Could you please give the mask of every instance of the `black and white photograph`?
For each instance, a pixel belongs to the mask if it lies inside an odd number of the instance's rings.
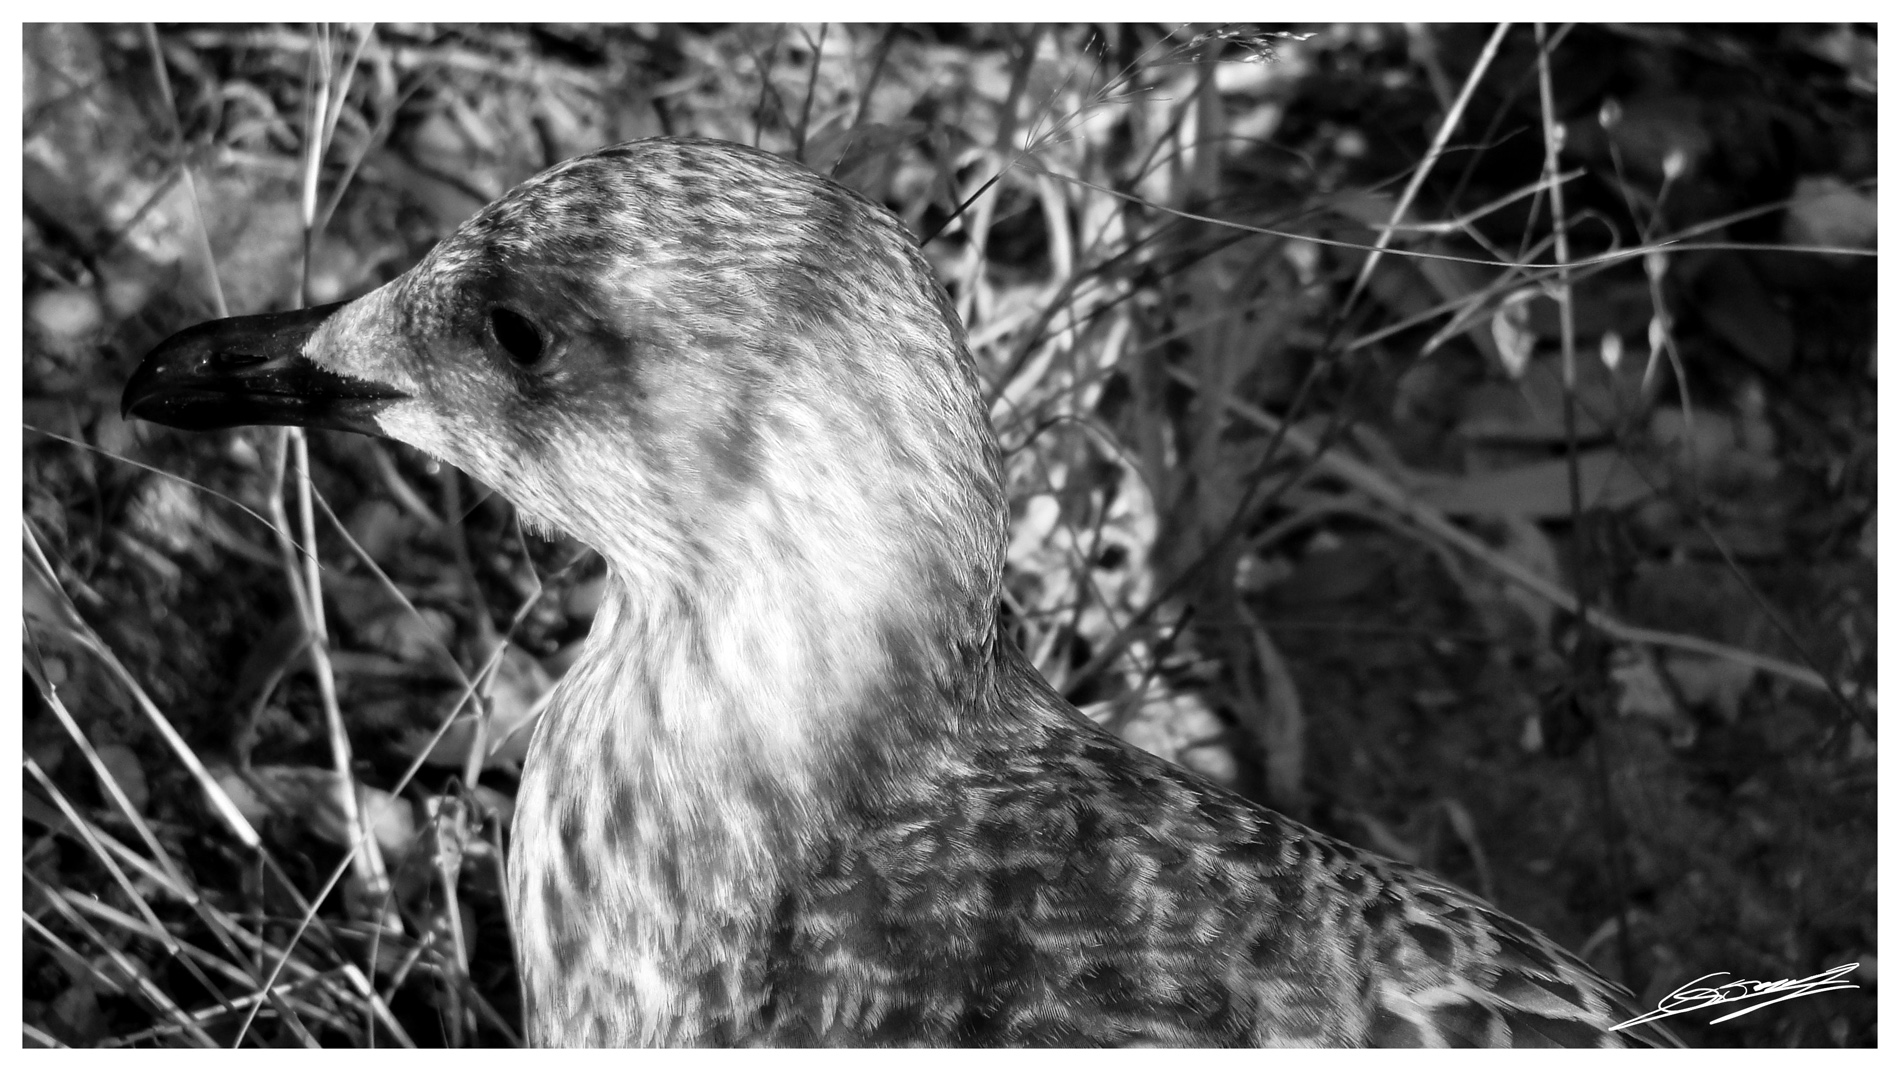
[[[1877,1048],[1877,25],[1416,22],[1295,23],[26,23],[21,32],[21,895],[18,983],[23,1047]]]

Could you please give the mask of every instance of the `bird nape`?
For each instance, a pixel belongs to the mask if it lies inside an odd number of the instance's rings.
[[[1327,838],[1112,738],[1054,692],[995,625],[1008,518],[997,446],[958,319],[904,226],[882,208],[798,165],[752,148],[703,140],[653,139],[607,148],[549,169],[488,206],[397,280],[342,306],[203,323],[160,344],[125,387],[126,414],[193,430],[259,423],[341,428],[397,439],[464,470],[509,497],[533,525],[567,532],[603,554],[610,579],[589,639],[540,720],[524,765],[511,836],[511,902],[530,1038],[538,1044],[1614,1045],[1671,1041],[1657,1028],[1611,1029],[1639,1013],[1629,995],[1533,930],[1426,873]]]

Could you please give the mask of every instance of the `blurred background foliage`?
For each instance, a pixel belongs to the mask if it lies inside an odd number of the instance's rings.
[[[1014,520],[1004,618],[1052,683],[1126,738],[1341,837],[1425,865],[1543,928],[1651,1001],[1701,974],[1797,979],[1849,962],[1857,985],[1709,1026],[1714,1011],[1671,1021],[1693,1043],[1870,1046],[1875,1036],[1875,33],[1860,27],[1108,26],[40,26],[25,28],[25,1031],[28,1045],[514,1044],[519,1008],[499,875],[514,776],[535,713],[590,625],[601,565],[584,547],[523,535],[507,502],[401,445],[327,433],[187,434],[119,419],[120,386],[151,344],[197,319],[351,298],[395,277],[480,206],[552,162],[623,139],[675,133],[743,141],[802,160],[889,207],[918,234],[966,324],[1008,458]]]

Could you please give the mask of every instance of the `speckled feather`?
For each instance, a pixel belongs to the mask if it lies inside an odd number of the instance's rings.
[[[791,162],[724,143],[659,138],[610,148],[551,169],[489,206],[404,277],[335,314],[305,349],[319,366],[409,393],[377,418],[382,431],[462,467],[507,495],[531,518],[590,543],[608,560],[609,586],[589,641],[539,725],[524,770],[513,834],[513,903],[532,1040],[542,1044],[1599,1045],[1668,1040],[1658,1031],[1608,1032],[1636,1012],[1628,996],[1534,931],[1421,872],[1332,841],[1103,734],[1053,692],[994,627],[1007,520],[998,453],[958,320],[903,226],[881,208]],[[532,323],[547,352],[533,363],[510,360],[491,323],[496,307]]]

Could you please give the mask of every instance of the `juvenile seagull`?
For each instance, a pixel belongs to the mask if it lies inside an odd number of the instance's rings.
[[[345,305],[203,323],[158,346],[126,386],[125,413],[182,428],[281,423],[353,430],[403,441],[496,487],[538,526],[565,531],[603,554],[610,578],[592,633],[538,725],[522,774],[511,838],[512,901],[530,1037],[538,1044],[1611,1045],[1669,1040],[1663,1032],[1609,1028],[1638,1014],[1628,994],[1531,929],[1428,874],[1333,841],[1117,740],[1076,712],[995,628],[1008,521],[999,454],[957,316],[900,221],[849,190],[769,153],[713,141],[655,138],[605,149],[549,169],[488,206],[398,280]]]

